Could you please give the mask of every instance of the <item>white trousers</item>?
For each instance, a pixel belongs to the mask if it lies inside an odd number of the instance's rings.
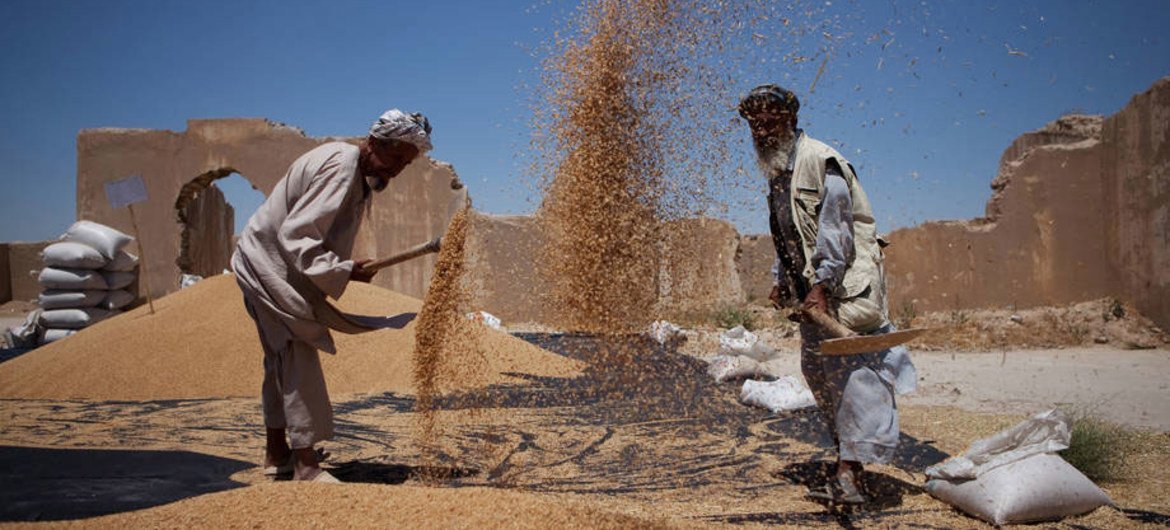
[[[827,421],[842,460],[870,463],[888,463],[895,453],[900,433],[895,398],[895,382],[886,363],[891,350],[866,354],[839,356],[821,356],[817,353],[823,336],[820,327],[814,324],[801,324],[801,368],[806,381]],[[876,333],[883,333],[893,330],[888,324]]]

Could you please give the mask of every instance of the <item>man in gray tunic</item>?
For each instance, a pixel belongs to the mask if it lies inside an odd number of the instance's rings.
[[[332,438],[334,420],[317,350],[336,353],[329,328],[351,332],[326,297],[339,299],[350,281],[370,282],[375,273],[362,267],[368,260],[352,261],[351,254],[363,213],[368,207],[372,192],[380,191],[417,157],[431,148],[429,122],[420,114],[407,114],[394,108],[380,116],[360,145],[338,142],[325,143],[299,157],[249,221],[239,240],[231,262],[248,311],[255,320],[264,352],[262,398],[267,440],[264,466],[266,474],[293,473],[295,480],[337,481],[317,465],[324,453],[314,449],[315,443]]]
[[[894,330],[888,319],[881,247],[870,205],[851,164],[834,149],[806,135],[796,127],[799,102],[794,93],[772,84],[754,88],[740,103],[739,110],[750,127],[759,162],[769,186],[770,227],[777,256],[773,269],[775,283],[769,298],[777,308],[816,308],[835,317],[844,325],[861,334],[887,333]],[[904,348],[847,356],[820,356],[819,345],[828,333],[811,321],[801,320],[801,369],[832,434],[838,455],[835,475],[824,487],[810,490],[809,497],[836,502],[856,504],[866,502],[860,480],[863,463],[887,463],[893,457],[900,432],[894,394],[913,391],[917,376]]]

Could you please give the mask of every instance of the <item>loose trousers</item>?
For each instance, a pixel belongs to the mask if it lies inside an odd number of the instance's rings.
[[[901,394],[913,389],[916,373],[905,349],[901,347],[874,353],[842,356],[822,356],[818,354],[820,342],[825,338],[819,325],[801,324],[801,366],[803,374],[838,446],[839,457],[843,460],[865,463],[888,463],[895,453],[899,436],[899,424],[895,398],[895,386]],[[886,325],[875,333],[885,333],[893,330],[892,326]]]
[[[262,306],[258,306],[245,299],[247,310],[256,323],[264,353],[264,377],[261,390],[262,404],[265,424],[267,428],[287,429],[292,449],[310,448],[320,441],[331,439],[333,432],[333,414],[318,353],[314,347],[291,336],[279,321],[268,315]]]

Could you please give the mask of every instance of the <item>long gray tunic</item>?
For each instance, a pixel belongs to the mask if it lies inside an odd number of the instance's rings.
[[[339,298],[344,292],[354,265],[350,258],[369,190],[358,170],[358,147],[347,143],[333,142],[316,147],[296,160],[268,198],[251,218],[241,236],[232,260],[232,268],[245,295],[258,311],[264,311],[282,325],[265,331],[266,339],[279,345],[293,338],[330,353],[336,352],[326,316],[335,312],[325,297]]]

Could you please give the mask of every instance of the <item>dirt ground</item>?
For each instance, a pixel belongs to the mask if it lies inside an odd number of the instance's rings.
[[[1027,414],[1065,402],[1088,403],[1109,395],[1128,424],[1150,426],[1131,465],[1148,473],[1120,482],[1101,485],[1119,506],[1044,526],[1060,528],[1164,528],[1170,524],[1170,502],[1163,493],[1170,482],[1170,445],[1165,414],[1167,391],[1156,375],[1169,373],[1167,349],[1128,351],[1102,347],[1079,350],[973,353],[915,352],[921,378],[919,394],[900,405],[904,435],[896,462],[870,468],[864,478],[876,500],[856,510],[840,511],[805,500],[806,486],[820,482],[832,459],[829,438],[816,411],[776,415],[738,403],[739,384],[714,385],[699,358],[703,340],[692,340],[681,354],[648,347],[636,348],[636,370],[615,370],[596,363],[577,378],[519,377],[527,383],[498,385],[441,402],[443,457],[440,469],[420,469],[420,454],[412,442],[414,397],[395,393],[334,395],[338,436],[326,446],[333,454],[328,466],[346,484],[322,497],[337,500],[338,513],[319,502],[287,516],[358,527],[387,523],[339,507],[370,500],[434,514],[420,507],[465,490],[468,500],[486,487],[522,494],[511,501],[533,509],[515,514],[516,526],[531,525],[563,503],[584,503],[597,514],[583,518],[566,511],[567,528],[618,520],[617,526],[709,526],[986,528],[921,492],[924,468],[964,449],[970,441],[1014,424]],[[84,527],[171,526],[178,521],[251,528],[256,518],[222,516],[225,503],[236,513],[253,513],[264,499],[288,494],[294,484],[270,484],[254,465],[263,450],[259,400],[235,398],[136,402],[0,400],[0,476],[7,486],[0,495],[0,521],[74,519]],[[602,346],[573,335],[528,337],[571,357],[596,360]],[[449,476],[438,488],[419,483],[419,473]],[[479,514],[468,514],[462,524],[492,524]],[[784,362],[793,363],[795,351],[782,346]],[[408,527],[428,526],[426,517],[401,524]],[[238,488],[243,484],[277,489]]]
[[[1016,349],[976,352],[912,350],[912,357],[919,374],[919,388],[915,393],[902,397],[902,405],[945,406],[972,412],[1028,415],[1055,407],[1092,413],[1118,424],[1170,432],[1170,350],[1164,348],[1136,350],[1104,345],[1091,345],[1056,349]],[[770,344],[780,344],[781,356],[768,364],[780,373],[799,375],[798,340],[765,330],[759,336]],[[697,358],[706,358],[718,351],[718,331],[688,332],[692,338],[682,351]]]

